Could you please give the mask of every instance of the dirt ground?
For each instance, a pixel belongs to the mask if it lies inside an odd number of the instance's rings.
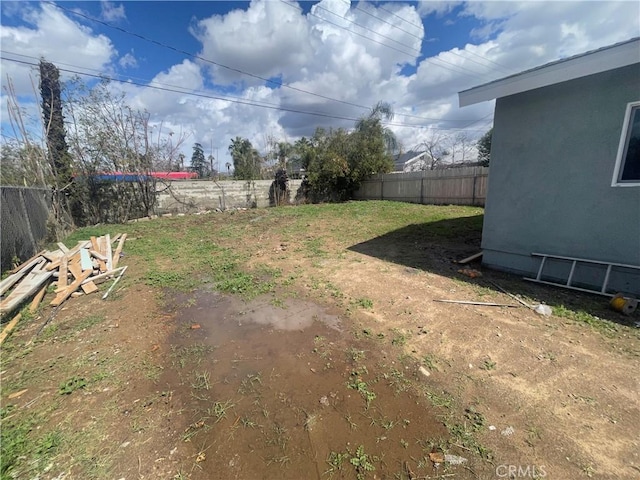
[[[249,213],[246,222],[259,233],[244,240],[253,253],[246,265],[270,265],[281,280],[274,292],[246,301],[236,296],[222,295],[206,284],[193,291],[177,293],[143,283],[144,261],[135,254],[126,257],[129,278],[107,302],[94,295],[70,300],[57,314],[45,308],[38,317],[22,323],[2,347],[2,413],[3,441],[2,478],[70,479],[74,478],[153,479],[362,478],[380,479],[473,478],[629,479],[640,477],[639,399],[640,336],[631,319],[606,310],[606,299],[529,284],[514,276],[483,270],[483,277],[469,280],[452,261],[478,250],[479,236],[423,241],[421,227],[414,225],[358,243],[332,232],[332,223],[319,217],[307,235],[292,237],[276,227],[283,217],[271,218],[269,228],[260,227],[262,213]],[[511,308],[438,303],[434,300],[471,300],[519,305],[491,285],[493,281],[533,302],[569,306],[546,318],[522,306]],[[600,316],[596,323],[582,321],[574,312],[584,309]]]

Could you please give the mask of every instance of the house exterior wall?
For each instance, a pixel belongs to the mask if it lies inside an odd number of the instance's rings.
[[[496,104],[491,156],[491,167],[483,230],[483,261],[487,266],[531,276],[538,270],[540,259],[530,256],[534,252],[635,265],[640,265],[640,187],[612,187],[611,182],[627,103],[640,100],[640,63],[629,66],[497,99]],[[640,295],[640,274],[621,268],[612,279],[612,289]],[[597,269],[584,269],[582,283],[596,286],[602,283],[602,272]],[[569,266],[557,264],[556,268],[557,278],[565,277]],[[553,275],[554,265],[549,270]]]

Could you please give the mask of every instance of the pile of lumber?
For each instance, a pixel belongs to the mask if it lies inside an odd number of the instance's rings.
[[[52,251],[44,250],[10,271],[10,275],[0,282],[0,315],[4,316],[14,311],[21,305],[37,294],[34,300],[40,302],[50,282],[54,280],[56,297],[49,304],[54,307],[59,306],[71,296],[78,296],[92,293],[98,290],[97,284],[117,276],[116,283],[128,267],[117,267],[127,234],[118,234],[113,239],[109,236],[93,237],[86,241],[80,241],[71,250],[62,243],[57,243],[58,249]]]

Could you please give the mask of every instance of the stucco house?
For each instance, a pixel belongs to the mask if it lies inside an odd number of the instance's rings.
[[[496,99],[489,180],[482,239],[483,265],[536,278],[544,257],[535,254],[551,255],[591,261],[587,262],[547,257],[539,280],[563,284],[571,280],[570,287],[601,291],[606,280],[605,292],[640,296],[640,37],[554,62],[521,73],[459,92],[460,107]]]

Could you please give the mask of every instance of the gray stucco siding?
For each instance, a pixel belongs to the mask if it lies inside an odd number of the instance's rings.
[[[636,265],[640,265],[640,187],[612,187],[611,182],[627,103],[640,100],[640,64],[629,66],[497,99],[496,103],[490,172],[483,233],[484,263],[493,267],[528,274],[536,272],[539,260],[531,259],[530,254],[536,252]],[[640,295],[640,277],[628,279],[626,274],[623,284]]]

